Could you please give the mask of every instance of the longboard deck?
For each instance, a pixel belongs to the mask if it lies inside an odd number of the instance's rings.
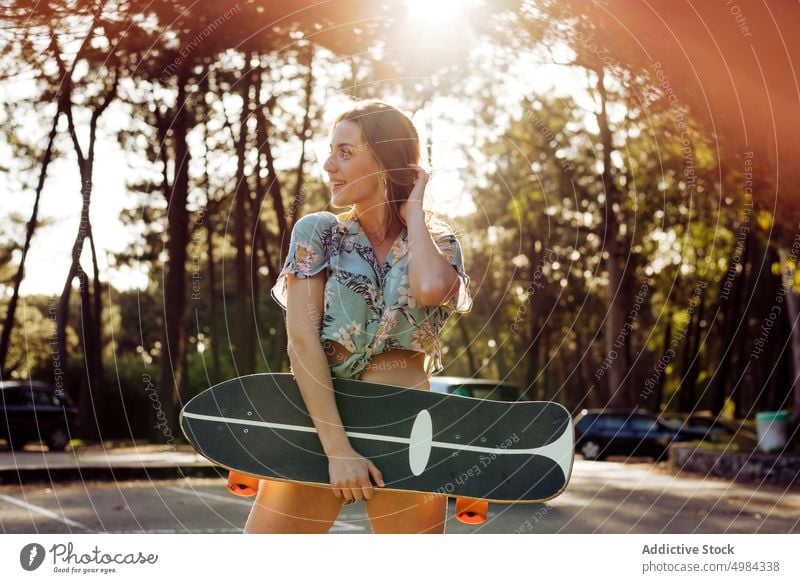
[[[500,402],[438,393],[355,380],[333,378],[333,383],[340,416],[353,448],[380,468],[386,489],[441,494],[499,502],[539,502],[553,498],[564,490],[571,475],[574,453],[574,428],[568,410],[554,402]],[[262,478],[329,486],[328,462],[295,380],[289,372],[242,376],[213,386],[191,399],[181,411],[181,428],[191,444],[207,459],[228,469]]]

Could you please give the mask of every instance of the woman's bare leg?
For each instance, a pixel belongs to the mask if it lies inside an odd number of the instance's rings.
[[[244,534],[285,533],[327,533],[337,518],[344,500],[335,496],[330,488],[287,482],[268,480],[260,480],[257,495],[244,529]]]
[[[442,534],[445,530],[447,507],[447,497],[442,495],[383,491],[376,487],[374,496],[365,503],[372,527],[373,532],[377,534],[397,533],[430,534]]]

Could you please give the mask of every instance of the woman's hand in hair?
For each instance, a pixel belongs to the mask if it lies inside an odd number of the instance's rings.
[[[404,222],[407,222],[407,215],[409,211],[423,213],[423,203],[426,186],[429,179],[429,174],[423,167],[412,163],[408,165],[417,171],[417,177],[415,181],[414,187],[409,195],[408,200],[400,205],[399,213]]]

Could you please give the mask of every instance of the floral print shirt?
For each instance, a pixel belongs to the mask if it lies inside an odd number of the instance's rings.
[[[375,252],[351,209],[338,215],[325,211],[308,214],[297,221],[293,229],[286,261],[270,294],[283,309],[287,308],[287,277],[290,272],[299,278],[307,278],[325,269],[327,276],[324,292],[324,310],[320,338],[338,342],[353,354],[344,361],[330,366],[336,377],[359,378],[373,355],[399,348],[426,353],[424,370],[429,377],[443,369],[439,339],[439,333],[452,312],[469,312],[473,305],[469,289],[470,277],[465,273],[461,248],[458,240],[446,222],[436,218],[431,211],[425,211],[425,222],[434,241],[443,255],[456,269],[460,282],[459,291],[440,306],[420,306],[411,294],[408,278],[408,234],[405,226],[390,249],[383,265],[379,265]]]

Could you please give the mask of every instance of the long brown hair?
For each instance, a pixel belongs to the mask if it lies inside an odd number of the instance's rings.
[[[331,135],[338,124],[347,121],[353,121],[359,125],[363,139],[375,156],[380,170],[386,178],[387,194],[390,216],[400,218],[399,211],[400,205],[407,200],[414,185],[417,171],[409,167],[409,163],[420,164],[420,142],[416,128],[408,116],[395,107],[378,99],[357,100],[352,107],[341,113],[335,118],[331,126]],[[391,223],[387,220],[387,228]]]

